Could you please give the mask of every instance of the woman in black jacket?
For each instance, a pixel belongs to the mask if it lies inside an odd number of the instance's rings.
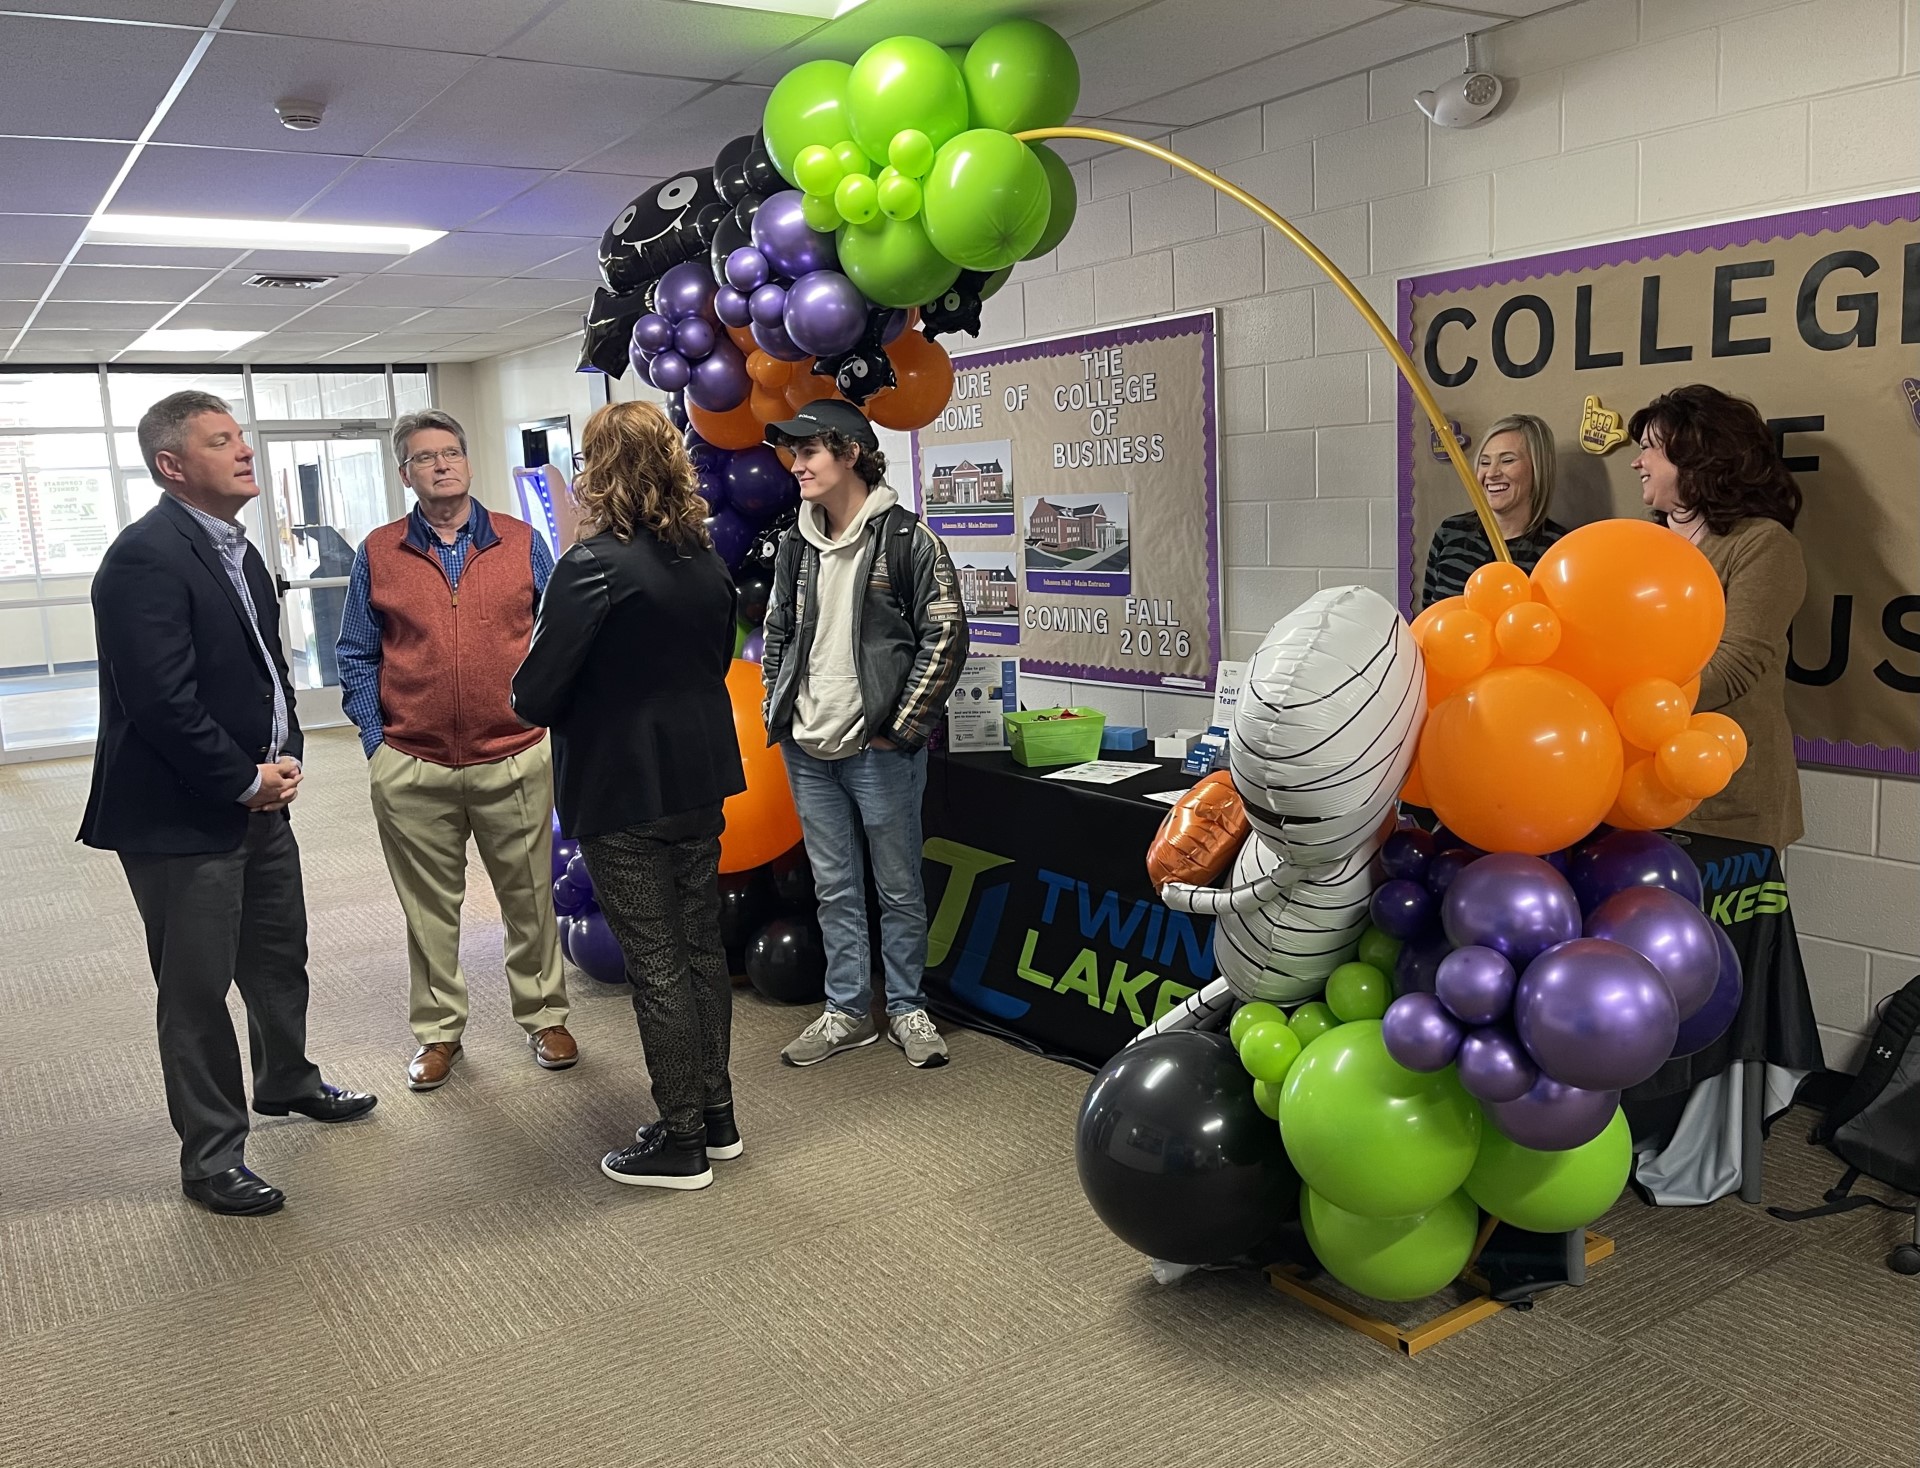
[[[713,1180],[708,1159],[737,1157],[742,1149],[733,1117],[729,1073],[731,985],[719,931],[718,869],[723,801],[746,788],[725,680],[733,650],[737,593],[703,526],[706,511],[678,430],[651,403],[629,402],[603,406],[585,425],[576,493],[585,536],[558,560],[541,605],[529,652],[513,683],[514,707],[524,719],[553,731],[557,804],[563,828],[579,839],[596,895],[624,955],[659,1119],[640,1128],[632,1144],[605,1156],[601,1171],[620,1183],[681,1189],[703,1188]]]

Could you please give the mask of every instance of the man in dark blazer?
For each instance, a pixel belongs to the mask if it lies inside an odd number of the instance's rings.
[[[279,1209],[285,1196],[244,1166],[248,1101],[226,995],[237,982],[248,1013],[255,1111],[338,1122],[367,1112],[377,1098],[325,1084],[306,1054],[307,934],[300,862],[287,811],[300,790],[302,737],[279,639],[277,598],[263,563],[236,521],[260,489],[253,476],[253,454],[225,401],[191,390],[164,397],[141,418],[137,440],[154,481],[164,492],[158,505],[116,538],[91,584],[100,674],[100,718],[92,786],[79,840],[118,853],[144,924],[157,991],[158,1036],[170,1118],[180,1138],[184,1195],[219,1214],[265,1214]]]

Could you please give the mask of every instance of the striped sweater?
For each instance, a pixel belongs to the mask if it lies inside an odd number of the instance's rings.
[[[1496,558],[1476,513],[1468,511],[1444,519],[1434,534],[1427,554],[1421,610],[1446,597],[1461,595],[1472,572]],[[1548,549],[1566,533],[1566,528],[1547,518],[1535,532],[1506,542],[1514,562],[1530,573]]]

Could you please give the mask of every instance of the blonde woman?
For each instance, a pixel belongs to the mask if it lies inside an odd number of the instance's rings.
[[[515,711],[554,734],[557,806],[564,829],[579,839],[598,900],[625,957],[659,1119],[640,1128],[633,1143],[605,1156],[601,1171],[619,1183],[678,1189],[704,1188],[713,1180],[709,1159],[739,1156],[729,1077],[731,986],[719,931],[718,863],[723,801],[746,787],[725,682],[732,655],[737,593],[703,526],[705,511],[678,429],[652,404],[633,402],[603,406],[586,424],[574,492],[582,510],[581,538],[558,561],[541,604],[528,656],[513,681]]]
[[[1529,573],[1551,545],[1567,532],[1548,516],[1555,483],[1555,443],[1550,427],[1536,415],[1516,414],[1500,419],[1486,431],[1475,471],[1514,561]],[[1471,510],[1446,518],[1435,532],[1427,555],[1422,608],[1464,591],[1465,582],[1474,570],[1494,559],[1492,548],[1476,513]]]

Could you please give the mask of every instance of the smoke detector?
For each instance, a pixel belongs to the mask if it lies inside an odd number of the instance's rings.
[[[290,99],[277,102],[274,109],[283,126],[294,131],[310,131],[319,127],[323,119],[324,108],[322,103],[306,100]]]
[[[1503,83],[1496,75],[1474,69],[1474,36],[1465,37],[1466,49],[1466,69],[1461,75],[1434,89],[1417,93],[1415,99],[1417,106],[1435,125],[1450,128],[1468,127],[1483,121],[1498,104],[1503,92]]]
[[[319,290],[339,277],[332,275],[314,274],[258,273],[246,279],[243,284],[249,287],[267,289]]]

